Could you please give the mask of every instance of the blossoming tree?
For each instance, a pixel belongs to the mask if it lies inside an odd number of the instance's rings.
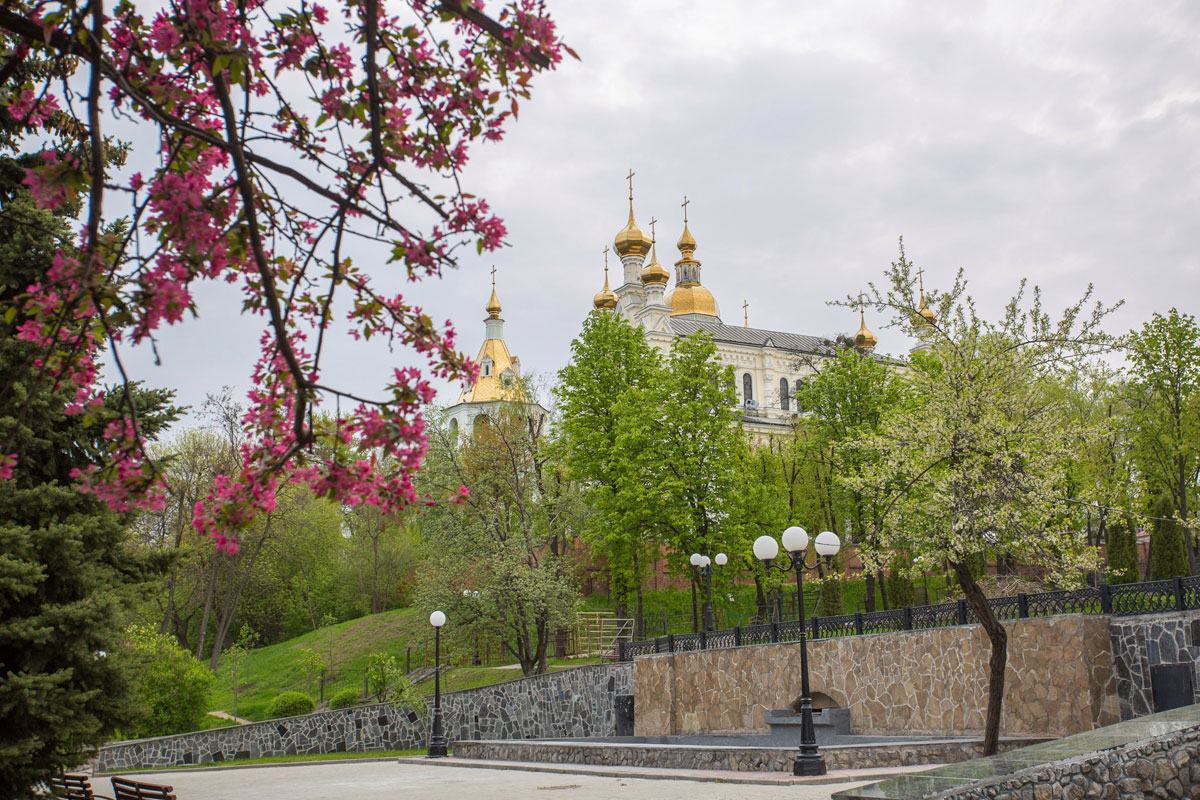
[[[894,552],[905,552],[928,563],[948,563],[963,590],[964,599],[988,636],[991,648],[986,712],[978,719],[985,731],[984,754],[997,751],[1007,657],[1007,635],[968,565],[990,549],[1028,565],[1041,566],[1060,585],[1078,582],[1084,570],[1095,567],[1095,553],[1066,512],[1063,471],[1078,432],[1072,428],[1057,384],[1061,374],[1081,361],[1110,350],[1116,344],[1100,327],[1111,308],[1098,303],[1089,307],[1091,290],[1056,317],[1045,310],[1037,288],[1028,299],[1022,290],[1009,302],[999,322],[988,321],[979,314],[960,273],[950,290],[925,295],[937,316],[928,324],[921,319],[912,266],[902,250],[880,287],[871,286],[867,302],[894,315],[893,327],[916,323],[923,348],[914,353],[904,373],[904,400],[885,417],[879,430],[863,432],[858,446],[875,455],[863,470],[842,476],[849,489],[879,496],[887,523],[860,541],[867,567],[878,570]]]
[[[555,67],[567,51],[539,0],[514,0],[490,16],[478,0],[409,0],[384,7],[378,0],[346,0],[326,6],[306,0],[170,0],[163,4],[67,0],[18,0],[0,8],[5,54],[0,69],[0,100],[29,133],[52,138],[25,181],[44,208],[79,202],[82,216],[76,247],[58,252],[51,269],[23,295],[20,334],[43,354],[30,365],[76,393],[71,413],[85,415],[101,401],[95,364],[104,347],[127,381],[120,351],[129,344],[153,344],[157,333],[198,311],[194,291],[201,280],[240,285],[244,309],[265,323],[246,414],[241,468],[195,506],[194,524],[227,550],[237,548],[236,532],[272,508],[278,481],[290,480],[349,505],[370,502],[389,514],[415,502],[412,477],[427,447],[421,408],[434,397],[428,378],[471,379],[476,367],[455,349],[454,332],[399,296],[379,289],[384,277],[352,262],[349,253],[367,238],[389,247],[388,267],[411,281],[439,275],[465,246],[480,252],[500,247],[506,229],[484,201],[464,190],[458,180],[474,143],[499,140],[537,72]],[[107,464],[76,475],[82,487],[118,510],[158,505],[162,478],[143,446],[138,410],[130,401],[120,418],[105,423],[113,454]],[[338,315],[355,339],[381,338],[421,355],[426,368],[398,368],[382,378],[377,396],[358,396],[323,379],[322,356]],[[129,123],[154,129],[160,150],[153,159],[137,153],[142,170],[119,182],[105,170],[111,132]],[[371,457],[335,458],[349,444],[359,453],[384,453],[393,470],[376,469]],[[334,397],[345,412],[319,417],[312,408]],[[20,457],[0,444],[0,480]],[[20,66],[34,59],[63,67],[34,73]]]

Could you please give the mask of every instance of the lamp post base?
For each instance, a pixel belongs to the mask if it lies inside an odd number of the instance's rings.
[[[793,775],[806,777],[817,776],[821,776],[826,774],[826,765],[823,757],[815,753],[802,753],[795,757],[793,765]]]
[[[446,738],[443,736],[431,738],[427,754],[427,758],[436,758],[447,757],[448,753],[448,746]]]

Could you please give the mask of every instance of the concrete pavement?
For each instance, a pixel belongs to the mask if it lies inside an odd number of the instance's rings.
[[[651,778],[622,777],[453,766],[422,763],[419,759],[395,760],[382,761],[342,761],[302,764],[286,764],[200,770],[175,770],[122,775],[127,778],[172,785],[179,800],[379,800],[413,797],[423,800],[460,800],[544,797],[548,800],[741,800],[812,800],[828,798],[834,792],[870,781],[867,777],[835,783],[756,785],[718,783],[698,780],[664,775]],[[108,780],[97,776],[92,784],[100,794],[107,794]],[[763,778],[787,779],[786,775],[763,774]]]

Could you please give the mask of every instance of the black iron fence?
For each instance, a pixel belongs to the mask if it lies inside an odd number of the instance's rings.
[[[618,642],[616,655],[620,661],[631,661],[635,656],[669,652],[673,653],[761,644],[798,641],[803,633],[811,639],[918,630],[976,623],[977,618],[964,599],[940,604],[823,617],[810,615],[802,629],[796,620],[743,626],[707,632],[671,634],[647,640]],[[1019,594],[1014,597],[993,598],[988,601],[998,619],[1007,620],[1075,613],[1129,615],[1200,609],[1200,575],[1184,578],[1129,584],[1103,585],[1078,589]]]

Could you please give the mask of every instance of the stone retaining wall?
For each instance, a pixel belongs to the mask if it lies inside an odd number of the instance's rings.
[[[1194,728],[1067,760],[1030,768],[961,788],[928,796],[946,800],[965,800],[969,798],[989,798],[993,800],[1049,800],[1054,797],[1072,800],[1093,797],[1105,800],[1119,798],[1200,798],[1200,729]]]
[[[454,757],[507,761],[682,769],[791,772],[797,749],[793,747],[756,747],[637,744],[601,743],[483,741],[460,741],[455,746]],[[954,763],[977,757],[982,753],[982,742],[978,740],[947,740],[890,744],[874,744],[821,746],[820,752],[830,770]],[[1042,739],[1003,739],[999,745],[1002,751],[1035,743]]]
[[[1121,719],[1126,720],[1154,712],[1151,677],[1151,668],[1159,665],[1186,664],[1191,671],[1193,687],[1191,703],[1200,703],[1200,648],[1194,640],[1191,630],[1192,624],[1200,620],[1200,611],[1188,611],[1138,617],[1112,617],[1110,626],[1111,644],[1116,670]]]
[[[99,748],[97,771],[127,770],[146,767],[212,763],[231,759],[353,751],[362,752],[425,748],[427,741],[426,719],[415,712],[380,704],[171,736],[115,743]],[[584,666],[443,695],[442,699],[446,734],[451,741],[462,738],[507,738],[615,736],[614,696],[632,693],[632,664]]]
[[[980,735],[986,710],[990,647],[985,633],[979,624],[927,630],[813,640],[808,643],[812,691],[828,694],[836,704],[850,708],[852,731],[866,735],[903,732],[918,735]],[[766,731],[765,711],[789,706],[800,694],[800,644],[788,643],[648,656],[634,659],[635,735],[653,735]],[[1120,721],[1107,616],[1068,615],[1017,620],[1005,623],[1009,641],[1002,733],[1019,736],[1064,736]]]

